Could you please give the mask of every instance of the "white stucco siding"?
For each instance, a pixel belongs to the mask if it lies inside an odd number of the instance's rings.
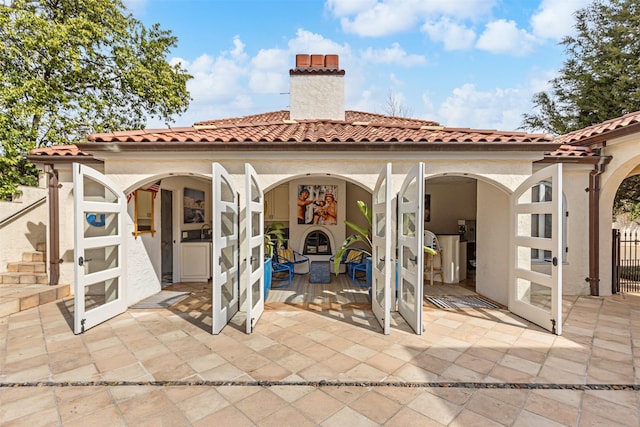
[[[290,116],[292,120],[321,119],[338,120],[342,121],[345,119],[344,98],[344,75],[315,75],[290,75]]]
[[[6,271],[7,264],[21,261],[23,252],[32,252],[36,250],[39,243],[46,243],[48,236],[48,200],[42,203],[28,211],[19,212],[35,202],[47,196],[48,192],[45,186],[46,180],[41,179],[41,184],[37,187],[19,186],[24,193],[12,201],[0,201],[0,221],[14,214],[18,214],[14,219],[4,224],[0,229],[0,261],[1,271]]]
[[[612,279],[611,271],[612,267],[611,258],[612,236],[611,230],[613,221],[612,209],[615,196],[619,186],[624,179],[634,173],[640,164],[640,135],[633,134],[607,142],[606,146],[602,151],[603,155],[613,156],[612,160],[606,167],[605,172],[601,175],[600,210],[599,232],[600,236],[600,256],[599,260],[600,280],[600,295],[611,295]]]
[[[231,174],[240,196],[240,206],[244,210],[244,165],[246,161],[255,168],[265,191],[283,183],[309,178],[316,183],[320,178],[341,183],[340,203],[346,193],[346,182],[356,183],[365,192],[373,190],[380,171],[387,162],[393,163],[392,192],[398,192],[407,171],[418,161],[426,162],[427,177],[449,174],[465,175],[478,179],[478,232],[486,233],[481,239],[478,235],[479,291],[501,302],[506,302],[507,263],[496,263],[494,255],[506,260],[507,250],[504,224],[508,223],[507,193],[530,175],[533,156],[529,153],[434,153],[417,152],[397,153],[346,152],[320,153],[313,152],[269,152],[240,153],[169,153],[161,152],[104,154],[104,171],[126,194],[141,186],[145,187],[162,178],[162,188],[174,190],[174,232],[193,226],[182,222],[181,199],[184,186],[205,190],[208,207],[211,200],[211,164],[218,161]],[[160,290],[161,274],[160,196],[155,201],[155,235],[143,234],[136,239],[132,236],[133,226],[132,201],[129,206],[128,231],[128,303],[133,303]],[[73,283],[73,209],[71,172],[61,175],[61,218],[69,218],[61,222],[61,248],[65,262],[61,267],[61,279]],[[178,251],[174,252],[174,277],[179,280]],[[340,244],[347,232],[343,230],[334,236],[336,246]],[[302,235],[296,234],[291,240],[298,245]],[[209,207],[206,222],[211,220]],[[295,209],[294,197],[289,200]],[[346,212],[339,219],[343,224]],[[245,251],[241,245],[241,260]]]

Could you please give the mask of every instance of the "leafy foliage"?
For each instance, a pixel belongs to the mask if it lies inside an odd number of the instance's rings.
[[[558,76],[550,81],[551,91],[536,93],[532,101],[538,113],[525,114],[522,127],[531,130],[541,130],[554,134],[563,134],[611,119],[632,112],[640,110],[640,3],[636,0],[594,0],[590,5],[576,12],[576,36],[566,36],[560,43],[565,46],[567,58]]]
[[[275,248],[284,245],[284,239],[285,225],[281,222],[274,222],[266,229],[264,233],[264,237],[265,253],[268,258],[273,258],[274,254]]]
[[[624,213],[629,213],[629,220],[636,220],[640,219],[640,175],[635,175],[624,179],[617,191],[614,201],[613,214],[616,215]]]
[[[372,243],[369,232],[372,225],[372,211],[370,210],[365,202],[358,200],[357,205],[359,210],[367,221],[369,225],[368,229],[360,226],[351,221],[345,220],[345,224],[350,228],[356,232],[356,234],[349,235],[343,242],[341,246],[337,250],[334,256],[334,269],[335,275],[339,273],[341,261],[348,249],[357,243],[362,243],[358,246],[364,246],[367,248],[361,250],[371,257]]]
[[[147,118],[156,117],[168,123],[172,117],[185,111],[190,98],[185,85],[190,76],[177,64],[172,65],[165,59],[171,48],[176,46],[177,39],[157,24],[147,28],[127,13],[121,0],[16,0],[0,4],[0,114],[0,155],[0,199],[12,194],[19,183],[33,184],[35,168],[23,159],[29,149],[57,144],[68,144],[85,138],[88,133],[140,128],[145,125]]]

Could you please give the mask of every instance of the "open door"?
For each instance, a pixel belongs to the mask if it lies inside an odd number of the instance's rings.
[[[511,223],[510,278],[509,295],[509,310],[514,313],[558,335],[562,333],[562,164],[557,164],[545,168],[535,173],[518,187],[511,197],[512,218]]]
[[[239,253],[238,197],[235,187],[229,174],[219,163],[212,163],[212,190],[213,220],[212,231],[212,330],[213,334],[218,334],[238,310],[239,290],[239,270],[238,266]]]
[[[395,264],[391,254],[392,221],[391,208],[391,174],[392,168],[389,162],[380,173],[373,194],[372,225],[372,310],[383,329],[384,334],[389,334],[390,324],[391,290],[391,280],[392,274],[395,270]]]
[[[424,215],[424,163],[420,162],[413,167],[408,173],[397,196],[398,212],[398,231],[397,235],[399,271],[398,284],[398,310],[402,316],[419,336],[423,331],[422,317],[423,289],[423,269],[424,255],[423,251]]]
[[[84,165],[73,163],[74,204],[74,276],[74,333],[78,334],[127,310],[125,282],[126,273],[125,218],[127,214],[127,199],[125,195],[112,180],[93,169]]]
[[[245,164],[246,217],[247,242],[246,259],[247,276],[246,305],[247,314],[246,323],[246,333],[250,334],[264,310],[264,236],[264,192],[259,184],[256,172],[250,164]]]

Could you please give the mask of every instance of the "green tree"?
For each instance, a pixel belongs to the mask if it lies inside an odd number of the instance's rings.
[[[66,144],[84,140],[89,133],[142,128],[148,118],[159,118],[168,124],[177,115],[185,111],[191,98],[185,84],[191,77],[177,64],[172,65],[166,60],[171,48],[176,47],[177,38],[156,24],[148,28],[129,14],[121,0],[16,0],[0,3],[0,120],[0,199],[13,194],[18,184],[34,184],[36,169],[23,158],[29,149],[57,144]]]
[[[640,219],[640,175],[635,175],[626,178],[620,185],[616,193],[614,201],[613,212],[614,216],[623,213],[628,213],[631,220],[636,220]]]
[[[558,135],[579,129],[636,111],[640,110],[640,2],[636,0],[594,0],[590,5],[576,12],[576,35],[564,37],[561,43],[565,48],[567,57],[557,77],[550,81],[551,87],[550,92],[541,92],[534,95],[533,102],[536,112],[531,114],[524,114],[522,128],[532,130],[541,130]]]

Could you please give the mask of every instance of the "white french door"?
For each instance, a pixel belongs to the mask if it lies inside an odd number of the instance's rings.
[[[518,187],[511,196],[511,229],[509,307],[510,311],[558,335],[562,334],[562,238],[563,234],[562,201],[562,164],[557,164],[545,168],[535,173]],[[537,194],[544,188],[545,194]]]
[[[402,316],[417,334],[421,335],[423,331],[422,317],[423,289],[423,265],[424,254],[423,250],[424,230],[424,163],[420,162],[411,169],[406,176],[397,197],[398,213],[397,221],[398,227],[397,235],[398,245],[398,310]]]
[[[247,313],[246,324],[246,333],[251,333],[264,310],[264,203],[264,192],[259,184],[257,175],[253,167],[249,164],[245,164],[246,218],[246,264],[247,268],[246,297],[246,309]]]
[[[212,228],[213,232],[212,239],[212,328],[213,334],[218,334],[238,310],[239,290],[239,249],[238,196],[231,177],[221,164],[212,163],[212,217],[213,221]]]
[[[73,163],[74,215],[74,333],[78,334],[127,310],[125,279],[126,275],[126,257],[125,218],[127,214],[127,199],[125,195],[112,180],[95,170],[85,165]]]
[[[389,334],[390,330],[391,285],[393,274],[395,270],[395,264],[391,253],[392,241],[391,183],[391,176],[392,168],[391,163],[387,163],[380,173],[373,194],[372,217],[372,311],[383,329],[383,334]]]

